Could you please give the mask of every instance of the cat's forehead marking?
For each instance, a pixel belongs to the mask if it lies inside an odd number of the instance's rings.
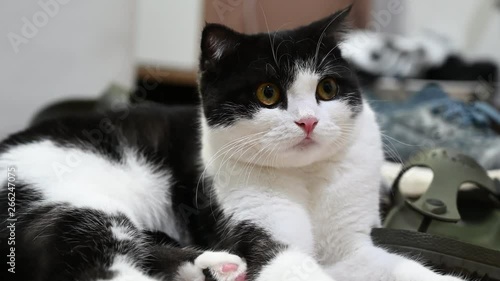
[[[289,95],[296,96],[310,96],[314,97],[313,93],[314,94],[316,90],[317,84],[320,78],[320,76],[316,71],[312,64],[308,62],[300,62],[295,64],[295,76],[290,86],[289,90]]]

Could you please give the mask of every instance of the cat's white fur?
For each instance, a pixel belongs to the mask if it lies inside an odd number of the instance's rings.
[[[119,164],[99,155],[78,147],[63,147],[50,140],[44,140],[15,146],[0,156],[0,174],[6,174],[8,167],[16,167],[17,180],[25,184],[29,184],[45,198],[37,204],[66,203],[76,208],[88,208],[102,211],[108,214],[125,214],[136,227],[163,231],[176,239],[182,238],[175,224],[169,223],[175,220],[169,192],[165,187],[170,185],[171,177],[168,171],[161,170],[152,166],[138,153],[132,149],[124,151],[124,159]]]
[[[202,156],[208,172],[213,176],[217,196],[227,214],[231,214],[237,220],[249,220],[268,230],[275,239],[289,245],[289,249],[278,255],[259,275],[258,281],[295,280],[329,280],[432,281],[461,280],[454,277],[440,275],[414,261],[392,254],[373,245],[370,236],[371,228],[380,226],[379,205],[380,168],[383,160],[381,139],[375,116],[368,104],[363,103],[363,109],[355,118],[351,118],[352,112],[345,101],[338,100],[316,103],[315,90],[321,76],[304,65],[297,65],[297,75],[287,93],[287,109],[262,109],[250,119],[241,119],[231,126],[211,128],[203,121],[203,146]],[[299,144],[305,136],[303,130],[293,122],[306,117],[316,117],[319,121],[312,136],[315,144],[304,146]],[[298,273],[293,271],[302,268]]]
[[[105,279],[108,281],[159,281],[159,279],[152,277],[146,275],[140,266],[137,266],[134,261],[130,258],[122,255],[117,255],[119,256],[115,256],[110,268],[115,274],[112,279]],[[103,279],[98,279],[95,281],[106,281]]]

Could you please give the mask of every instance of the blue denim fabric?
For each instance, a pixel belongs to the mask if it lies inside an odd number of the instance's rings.
[[[370,102],[377,113],[383,136],[384,148],[386,159],[398,162],[404,161],[413,154],[421,150],[438,147],[451,148],[473,157],[487,169],[500,169],[500,135],[492,127],[500,125],[500,113],[494,108],[485,103],[479,102],[465,103],[451,99],[439,86],[431,84],[404,102],[374,101]]]

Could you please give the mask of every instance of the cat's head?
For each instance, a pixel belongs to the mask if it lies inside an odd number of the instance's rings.
[[[231,157],[249,163],[274,166],[305,166],[329,157],[343,150],[350,140],[355,120],[363,108],[360,92],[354,72],[342,57],[339,47],[341,41],[343,22],[349,11],[349,7],[315,23],[295,29],[252,35],[240,34],[222,25],[208,24],[203,31],[201,43],[200,74],[200,90],[204,117],[204,140],[214,154],[220,151],[218,155],[224,154],[223,158]]]

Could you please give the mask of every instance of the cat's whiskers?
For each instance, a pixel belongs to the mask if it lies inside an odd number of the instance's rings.
[[[206,165],[201,175],[200,176],[196,186],[195,197],[195,204],[198,208],[198,191],[200,187],[200,183],[201,181],[204,189],[204,182],[207,171],[214,161],[232,151],[240,147],[247,145],[246,141],[251,138],[267,133],[265,132],[259,132],[254,134],[244,136],[236,139],[222,146],[210,159]]]
[[[277,158],[279,155],[279,153],[274,153],[276,152],[279,145],[281,145],[281,144],[277,142],[273,147],[272,151],[267,155],[270,155],[266,159],[265,161],[267,162],[270,157],[270,156],[274,155],[273,159],[267,167],[268,171],[272,168],[276,167],[276,164]]]
[[[255,154],[253,158],[249,161],[244,170],[247,175],[246,176],[245,185],[249,185],[248,184],[250,177],[251,174],[253,170],[257,164],[255,164],[254,160],[256,160],[256,162],[260,161],[260,160],[267,150],[268,151],[269,151],[268,156],[271,152],[269,149],[269,147],[264,147],[263,149],[259,150],[259,152]],[[256,155],[260,155],[258,159],[254,159],[258,156]],[[263,165],[259,165],[261,168],[262,170]],[[273,148],[276,147],[276,143],[273,147]]]
[[[330,147],[332,147],[336,149],[345,146],[345,143],[351,141],[351,135],[354,130],[354,126],[352,126],[345,124],[346,125],[341,125],[339,130],[340,134],[335,137],[330,145]]]
[[[264,20],[266,25],[268,37],[270,42],[272,55],[278,69],[280,68],[280,64],[279,66],[278,62],[274,47],[274,39],[276,38],[271,39],[271,34],[268,23],[267,18],[267,17],[262,6],[260,6],[261,10],[263,14]],[[274,36],[276,36],[276,32],[275,31]]]
[[[254,143],[253,145],[249,146],[247,150],[246,150],[242,153],[240,155],[236,160],[237,163],[240,162],[241,157],[247,153],[248,151],[248,150],[252,149],[260,143],[258,142]],[[231,171],[231,175],[232,174],[234,170],[234,165]],[[253,158],[251,158],[250,161],[246,161],[249,162],[253,161]]]
[[[227,154],[238,151],[248,145],[248,141],[246,140],[240,140],[239,142],[232,145],[226,149],[221,150],[222,152],[216,157],[212,157],[210,162],[209,164],[211,165],[206,165],[206,167],[202,176],[203,180],[205,176],[207,169],[211,166],[214,161],[221,157],[223,157],[222,160],[223,162],[225,158],[226,159]]]
[[[233,157],[231,156],[226,160],[224,161],[224,159],[223,158],[223,163],[220,165],[219,169],[215,175],[214,174],[214,178],[218,178],[219,176],[220,171],[223,166],[225,166],[225,163],[226,162]],[[254,139],[254,143],[247,148],[244,152],[240,154],[240,157],[250,149],[254,147],[259,144],[256,139],[255,141]],[[230,177],[233,173],[234,169],[234,165],[231,171],[227,176]],[[243,148],[241,148],[234,152],[233,155],[243,150]],[[237,163],[239,161],[239,157],[237,161],[236,159]],[[242,175],[245,173],[243,172],[240,174]],[[210,198],[210,205],[211,203],[211,196]],[[243,171],[245,167],[244,165],[243,169]],[[246,145],[248,145],[247,143]],[[246,163],[245,165],[247,165]]]
[[[403,142],[397,139],[387,135],[382,132],[381,131],[381,136],[386,138],[390,140],[392,140],[398,143],[406,146],[415,147],[420,147],[424,145],[411,144]]]
[[[222,167],[226,168],[226,163],[231,159],[233,159],[235,154],[240,154],[240,157],[246,153],[246,152],[254,147],[259,144],[260,139],[258,138],[244,143],[244,144],[239,146],[237,150],[233,151],[231,155],[226,159],[227,154],[224,155],[226,155],[222,160],[217,171],[214,176],[214,178],[218,178]],[[244,147],[247,147],[245,151]]]
[[[389,155],[391,159],[395,160],[397,163],[403,165],[403,161],[401,156],[392,143],[388,142],[390,143],[388,144],[383,143],[383,151]]]
[[[335,45],[332,49],[331,47],[330,51],[324,56],[323,57],[323,58],[320,63],[317,67],[317,69],[320,69],[322,65],[331,53],[332,52],[336,49],[337,49],[340,44]],[[337,60],[337,58],[336,59],[335,57],[333,61]]]
[[[261,154],[263,150],[267,149],[265,147],[261,149],[256,153],[255,153],[249,161],[247,161],[242,169],[243,172],[241,174],[242,177],[246,177],[245,184],[244,184],[245,186],[248,185],[249,178],[248,176],[250,171],[248,169],[256,164],[253,163],[253,162],[257,156]],[[247,172],[248,170],[248,174]]]
[[[251,141],[244,142],[234,146],[231,148],[225,153],[222,155],[226,155],[233,150],[235,149],[237,150],[233,152],[233,154],[237,153],[250,143],[256,141],[254,140],[249,140]],[[222,159],[223,163],[223,164],[220,165],[218,170],[213,177],[214,179],[218,179],[220,171],[221,171],[221,167],[224,166],[224,161],[225,157]],[[209,204],[212,209],[212,196],[214,196],[213,192],[209,193]],[[196,197],[196,204],[198,207],[197,202],[197,198],[199,197]],[[212,210],[212,214],[214,213],[213,209],[210,210]],[[228,158],[229,159],[231,159],[232,156]],[[198,191],[198,187],[197,186],[197,190],[196,193]]]
[[[393,159],[399,164],[403,164],[403,161],[401,156],[391,141],[395,141],[405,145],[412,146],[417,146],[419,145],[414,145],[408,144],[398,141],[398,140],[383,134],[381,134],[381,136],[387,138],[389,144],[383,143],[384,152],[385,152]],[[342,144],[338,142],[344,142],[349,141],[349,136],[347,135],[351,133],[355,130],[353,126],[341,126],[341,132],[344,133],[337,138],[336,138],[332,145],[333,146],[337,148],[342,145]]]
[[[323,40],[329,27],[341,16],[347,11],[345,10],[341,12],[333,18],[331,19],[327,25],[323,30],[318,40],[315,53],[314,64],[316,67],[320,48]]]
[[[245,109],[245,107],[239,104],[237,104],[233,102],[224,102],[226,103],[220,105],[216,112],[212,113],[212,119],[215,118],[221,118],[232,117],[232,113],[242,111],[240,110]]]
[[[406,146],[415,147],[421,147],[424,145],[416,145],[405,143],[387,135],[382,132],[381,131],[381,136],[387,140],[387,142],[388,143],[384,142],[383,143],[384,152],[387,152],[392,159],[396,160],[399,164],[403,165],[404,161],[403,161],[401,156],[396,147],[393,143],[393,141]]]
[[[247,142],[237,150],[233,152],[230,156],[226,158],[226,156],[224,157],[219,166],[219,168],[218,172],[220,171],[223,166],[224,168],[226,164],[229,160],[233,159],[236,154],[240,154],[241,155],[237,158],[236,162],[239,162],[239,159],[244,155],[251,149],[253,148],[260,143],[261,139],[262,138],[256,138],[258,139],[253,139]]]
[[[212,156],[207,164],[204,164],[208,167],[216,160],[224,153],[227,153],[227,149],[230,147],[233,147],[247,140],[259,135],[265,134],[267,132],[259,132],[257,133],[256,133],[244,136],[231,141],[224,145]]]
[[[338,64],[332,64],[332,62],[334,62],[338,60],[336,57],[335,59],[331,60],[328,65],[326,65],[323,69],[323,71],[327,73],[332,72],[340,77],[348,75],[355,75],[352,70],[345,66]],[[340,69],[344,69],[347,71],[345,72],[338,72],[336,71]],[[325,60],[326,56],[325,58],[322,60]]]
[[[222,146],[209,160],[205,165],[204,171],[201,174],[199,178],[197,186],[198,186],[201,180],[204,179],[207,170],[215,160],[219,159],[218,158],[226,153],[235,147],[240,143],[244,142],[247,139],[253,137],[253,135],[248,135],[240,138],[238,138]]]
[[[255,160],[259,161],[264,153],[262,153],[268,149],[269,148],[265,147],[261,149],[252,157],[252,159],[251,160],[247,162],[243,171],[243,176],[245,179],[244,186],[248,186],[249,181],[251,173],[256,165],[257,164],[253,161]],[[254,159],[258,157],[256,156],[259,156],[258,159]]]
[[[269,63],[266,63],[266,73],[269,73],[268,68],[269,67],[271,67],[273,69],[273,73],[277,73],[276,69]]]
[[[289,42],[293,43],[293,41],[291,40],[282,40],[278,45],[276,49],[276,54],[278,54],[280,48],[283,43]],[[283,56],[293,57],[292,56],[290,53],[286,52],[284,52],[278,59],[277,63],[280,65],[281,65],[281,60]],[[289,63],[289,60],[288,61]]]

